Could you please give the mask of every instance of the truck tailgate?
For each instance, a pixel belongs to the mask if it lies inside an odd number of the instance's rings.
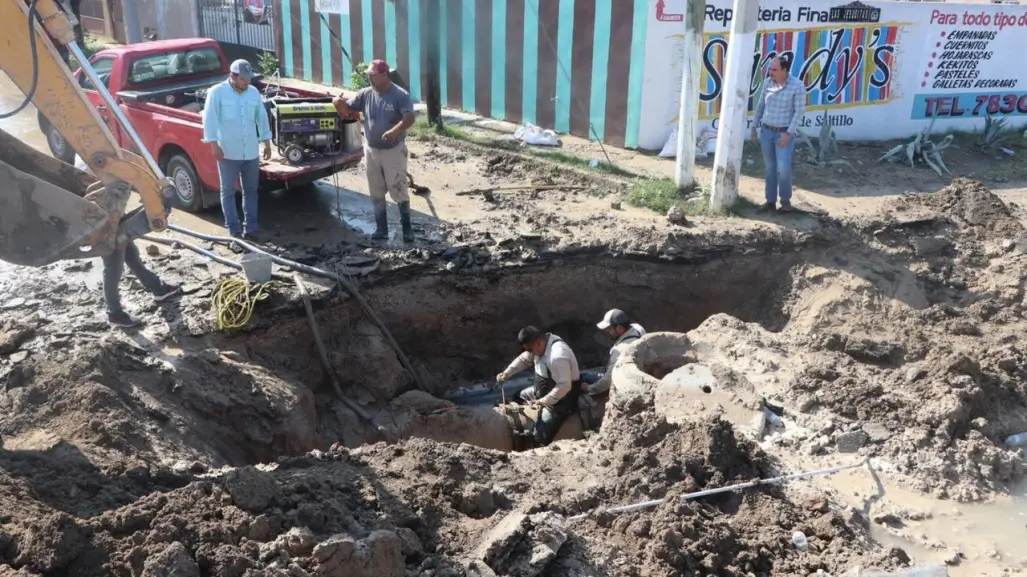
[[[288,163],[278,154],[277,150],[273,151],[271,160],[261,162],[261,169],[262,175],[265,179],[280,181],[305,180],[310,177],[316,179],[341,170],[349,165],[359,163],[363,156],[361,148],[351,152],[345,152],[332,156],[328,156],[307,161],[299,165],[292,165]],[[314,174],[328,173],[321,176],[314,176]]]

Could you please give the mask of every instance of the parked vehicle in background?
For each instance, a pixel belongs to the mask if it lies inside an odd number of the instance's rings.
[[[217,41],[201,38],[156,41],[108,48],[95,54],[89,61],[166,175],[173,179],[178,189],[177,205],[187,211],[197,211],[220,204],[218,168],[208,145],[201,142],[203,131],[201,114],[207,90],[227,78],[230,66]],[[339,143],[329,142],[330,152],[314,151],[290,163],[277,154],[261,164],[261,189],[292,189],[304,186],[360,162],[363,156],[361,132],[355,116],[341,120]],[[330,94],[265,85],[258,77],[252,84],[264,94],[270,108],[289,107],[303,112],[314,101],[330,102]],[[104,103],[92,82],[80,70],[75,73],[78,83],[117,139],[121,147],[132,151],[134,147]],[[40,114],[39,123],[54,156],[70,164],[74,163],[75,153],[56,129]],[[306,140],[323,143],[325,138],[312,134],[303,124]],[[295,141],[295,128],[282,136]]]

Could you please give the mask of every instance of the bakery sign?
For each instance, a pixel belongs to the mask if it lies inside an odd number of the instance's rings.
[[[871,6],[861,3],[858,0],[841,6],[832,7],[829,12],[829,22],[834,23],[875,23],[879,22],[881,14],[881,9],[876,7]]]

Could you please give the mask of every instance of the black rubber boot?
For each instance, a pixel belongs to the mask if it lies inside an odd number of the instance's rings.
[[[374,201],[374,211],[376,223],[376,231],[371,235],[372,240],[388,240],[388,229],[387,206],[386,201]]]
[[[401,219],[403,241],[409,243],[414,241],[414,237],[411,224],[410,205],[409,201],[405,202],[399,204],[399,208]]]

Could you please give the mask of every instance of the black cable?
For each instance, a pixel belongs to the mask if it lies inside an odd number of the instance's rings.
[[[38,0],[32,0],[29,7],[28,16],[28,23],[31,53],[32,67],[32,80],[28,91],[24,100],[17,108],[10,112],[0,113],[0,119],[7,119],[19,113],[27,107],[31,102],[37,89],[39,72],[38,67],[38,57],[36,41],[36,31],[35,26],[38,15],[36,8]]]
[[[539,24],[551,49],[556,57],[557,63],[566,78],[569,82],[573,82],[571,74],[567,70],[563,63],[558,50],[549,33],[547,28],[542,22],[541,18],[539,18]],[[596,141],[599,145],[609,165],[614,166],[602,141],[599,137],[594,127],[593,123],[589,120],[589,129]],[[581,103],[580,99],[572,98],[573,103],[579,107],[579,111],[585,114],[586,118],[590,116],[589,112]],[[540,8],[538,0],[535,0],[535,6],[536,14],[539,14]]]
[[[332,28],[329,21],[326,18],[323,13],[318,12],[321,20],[325,25],[331,35],[339,45],[343,53],[346,57],[353,69],[356,70],[356,66],[347,50],[345,48],[342,41]]]

